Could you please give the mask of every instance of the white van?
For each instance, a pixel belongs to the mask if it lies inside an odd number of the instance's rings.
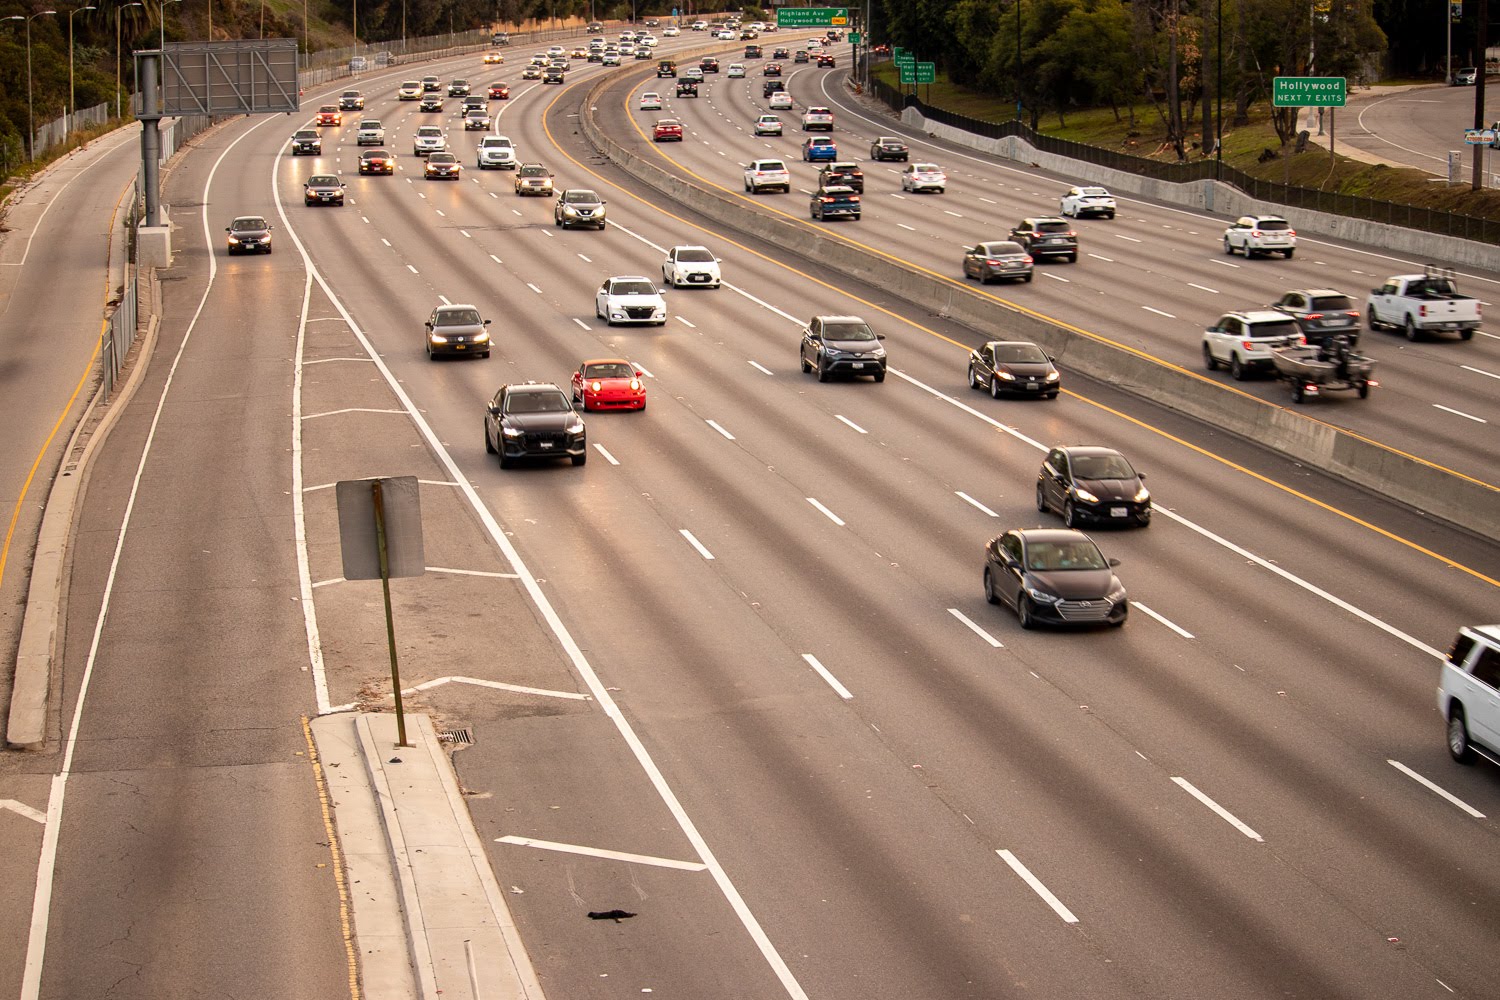
[[[1462,627],[1442,667],[1438,695],[1438,708],[1445,718],[1448,749],[1455,760],[1461,763],[1471,763],[1480,755],[1500,765],[1500,625]]]

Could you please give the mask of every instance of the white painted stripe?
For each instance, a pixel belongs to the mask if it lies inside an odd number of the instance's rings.
[[[1420,774],[1396,760],[1388,759],[1387,763],[1440,796],[1474,818],[1486,818],[1484,814]]]
[[[1142,306],[1143,309],[1164,317],[1175,319],[1176,317],[1172,314],[1147,306]]]
[[[1263,842],[1263,838],[1251,828],[1221,806],[1182,777],[1174,776],[1170,779],[1247,837],[1258,842]]]
[[[445,305],[452,305],[451,301],[446,296],[440,295],[439,296],[440,301]]]
[[[411,273],[415,274],[419,273],[417,269],[413,265],[407,264],[406,266]]]
[[[998,202],[983,197],[979,197],[978,200],[995,206]]]
[[[963,218],[962,214],[949,210],[944,210],[945,214],[958,218]]]
[[[729,441],[735,440],[734,435],[728,431],[722,426],[714,420],[710,419],[705,422]]]
[[[759,363],[752,360],[748,362],[751,365],[766,375],[772,375],[773,372]]]
[[[955,495],[967,502],[989,516],[998,518],[998,514],[963,491],[956,491]]]
[[[836,418],[859,433],[864,434],[869,433],[865,429],[861,427],[842,415],[836,414]]]
[[[1144,241],[1117,233],[1113,235],[1117,238],[1131,242],[1138,243],[1138,244]]]
[[[695,537],[691,532],[686,529],[679,529],[680,533],[699,553],[705,560],[713,560],[714,556]]]
[[[807,501],[831,520],[838,526],[845,526],[845,522],[818,500],[811,497],[806,497]]]
[[[401,414],[405,411],[397,409],[363,408],[346,408],[341,410],[327,411],[306,415],[301,419],[308,420],[330,416],[334,416],[352,413]]]
[[[605,449],[603,445],[596,443],[592,446],[604,457],[606,461],[613,465],[618,466],[621,464],[610,452]]]
[[[1043,901],[1047,903],[1062,920],[1068,923],[1078,923],[1078,918],[1008,849],[998,849],[997,853],[1007,864]]]
[[[497,264],[503,264],[503,261],[494,254],[489,254],[490,258]]]
[[[903,200],[906,200],[905,196],[901,194],[894,193],[890,193],[892,197]],[[889,172],[895,173],[895,171],[891,171]]]
[[[46,813],[13,799],[0,799],[0,809],[8,810],[40,824],[46,824]]]
[[[653,378],[655,377],[653,373],[646,369],[638,362],[634,362],[636,369],[642,373],[646,378]]]
[[[956,608],[947,608],[948,612],[965,625],[994,648],[1003,648],[1003,644],[992,636],[976,623]]]
[[[460,232],[465,238],[472,238],[469,232],[461,229]]]
[[[366,224],[370,224],[370,220],[366,217],[361,217],[362,221]],[[352,200],[351,203],[352,205]]]
[[[680,315],[673,317],[683,324],[691,328],[696,328],[694,324],[690,321]]]
[[[1137,601],[1130,601],[1131,605],[1164,625],[1186,639],[1195,639],[1194,635],[1179,626],[1149,607]]]
[[[1188,286],[1214,294],[1219,294],[1219,290],[1204,286],[1195,283],[1189,282]]]
[[[1222,260],[1211,258],[1209,262],[1216,264],[1232,268],[1239,269],[1241,265]]]
[[[1461,369],[1496,379],[1500,379],[1500,374],[1498,374],[1467,365],[1460,365]]]
[[[906,230],[914,232],[916,231],[915,227],[910,226],[903,223],[897,223],[898,227],[902,228]]]
[[[814,655],[805,652],[802,657],[844,700],[852,700],[853,694],[833,676],[819,661]]]
[[[542,294],[542,290],[537,286],[533,283],[527,282],[527,287],[529,288],[539,295]]]
[[[575,317],[573,321],[585,331],[591,331],[592,328],[582,320]]]
[[[1439,404],[1431,404],[1436,408],[1478,423],[1489,423],[1486,419],[1479,417]]]
[[[643,855],[561,843],[516,836],[505,836],[494,839],[496,843],[530,847],[599,858],[695,872],[706,870],[707,866],[701,863],[675,860]]]
[[[1096,259],[1106,262],[1114,262],[1113,258],[1109,258],[1093,253],[1088,253],[1087,256]]]
[[[1065,283],[1071,283],[1070,279],[1065,278],[1043,271],[1041,272],[1037,272],[1042,274],[1042,276],[1047,278]]]
[[[518,574],[506,572],[486,571],[434,566],[425,566],[426,572],[487,578],[506,579],[519,579]]]
[[[316,359],[303,362],[304,367],[323,363],[342,362],[368,362],[372,359],[360,357],[331,357],[329,358]]]
[[[381,241],[385,246],[390,247],[392,246],[391,242],[387,239],[381,237]]]
[[[314,582],[310,585],[314,589],[320,588],[326,586],[340,584],[348,581],[343,577],[338,577]]]
[[[591,259],[583,254],[581,253],[577,253],[578,258],[586,263],[592,263]]]

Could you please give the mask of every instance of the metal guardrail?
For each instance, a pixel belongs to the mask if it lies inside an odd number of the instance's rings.
[[[138,322],[139,280],[133,265],[128,268],[130,277],[126,284],[120,303],[111,316],[101,337],[100,366],[103,400],[109,399],[122,372],[126,358],[135,340]]]

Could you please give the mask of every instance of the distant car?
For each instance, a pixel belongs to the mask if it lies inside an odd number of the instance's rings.
[[[776,159],[756,159],[744,166],[744,187],[747,192],[757,194],[764,190],[778,190],[788,194],[791,189],[790,174],[783,161]]]
[[[464,118],[464,131],[482,130],[487,131],[492,127],[492,120],[488,111],[477,107],[466,112]]]
[[[385,149],[366,150],[360,154],[358,172],[362,175],[373,175],[377,174],[394,175],[394,155]]]
[[[834,116],[829,108],[817,106],[811,106],[805,111],[802,117],[801,127],[804,132],[818,130],[832,132],[834,127]]]
[[[420,81],[406,81],[401,84],[398,90],[398,99],[402,101],[415,100],[419,100],[423,91],[422,85]]]
[[[745,46],[743,59],[759,59],[763,57],[763,49],[761,45],[757,44],[754,44]]]
[[[447,147],[446,139],[440,126],[424,125],[418,127],[414,140],[413,154],[417,156],[426,156],[435,152],[445,151]]]
[[[818,67],[823,68],[836,68],[836,60],[833,54],[829,52],[819,52],[815,54],[815,62]]]
[[[730,79],[743,79],[746,75],[745,66],[741,63],[732,63],[727,68],[726,73],[726,77]]]
[[[665,300],[660,290],[649,278],[638,276],[617,276],[606,279],[596,293],[596,317],[605,321],[607,325],[626,324],[649,324],[663,327],[667,319]]]
[[[497,65],[504,63],[504,58],[502,54],[498,52],[489,52],[484,55],[483,60],[483,65]]]
[[[691,80],[701,83],[705,81],[705,75],[701,66],[695,67],[691,66],[681,71],[679,78]]]
[[[344,111],[363,110],[365,106],[365,101],[360,91],[356,90],[349,90],[342,93],[338,102],[339,109]]]
[[[877,382],[884,382],[887,365],[887,353],[881,342],[885,337],[876,334],[862,318],[851,316],[814,316],[802,332],[799,351],[800,367],[805,374],[816,371],[819,382],[828,382],[834,375],[871,376]]]
[[[1042,623],[1123,625],[1128,618],[1129,608],[1126,589],[1112,570],[1120,561],[1106,558],[1089,536],[1073,529],[1015,529],[990,540],[985,547],[983,582],[985,599],[992,604],[1005,604],[1014,608],[1022,629],[1031,629]]]
[[[570,458],[574,466],[583,466],[587,459],[586,423],[575,409],[569,396],[554,384],[530,383],[503,385],[488,404],[484,423],[486,452],[498,455],[501,469],[509,468],[519,460],[530,458]]]
[[[785,60],[791,58],[791,54],[789,49],[785,47],[776,47],[773,52],[771,58],[777,60]]]
[[[1238,250],[1248,258],[1275,252],[1282,253],[1287,260],[1293,257],[1296,245],[1296,232],[1285,219],[1274,216],[1252,216],[1243,216],[1225,230],[1223,241],[1224,253],[1232,255]]]
[[[268,254],[272,252],[271,226],[263,217],[255,216],[235,217],[226,229],[227,237],[227,253],[231,255],[242,253],[264,253]]]
[[[1272,310],[1247,310],[1224,314],[1213,326],[1206,329],[1201,344],[1202,355],[1207,371],[1214,371],[1221,365],[1226,365],[1235,380],[1246,380],[1252,373],[1272,370],[1273,365],[1272,348],[1297,345],[1306,341],[1296,320],[1286,314]]]
[[[811,137],[803,141],[802,148],[802,159],[807,162],[822,161],[834,161],[838,159],[838,151],[834,140],[830,137]]]
[[[640,97],[638,106],[640,110],[662,110],[662,98],[657,92],[643,92]]]
[[[306,181],[304,189],[304,205],[330,205],[343,206],[345,199],[345,186],[336,175],[313,175]]]
[[[780,78],[783,74],[783,68],[781,63],[777,62],[771,62],[764,65],[763,70],[763,77],[770,78]]]
[[[428,155],[424,169],[424,179],[461,180],[462,167],[454,153],[445,152],[435,152]]]
[[[1287,292],[1268,307],[1292,317],[1309,343],[1321,342],[1337,336],[1347,337],[1350,347],[1358,345],[1361,329],[1360,322],[1361,316],[1358,306],[1348,295],[1333,289],[1308,289]]]
[[[385,141],[385,129],[380,121],[373,119],[363,119],[359,125],[356,136],[356,146],[373,145],[383,145]]]
[[[676,97],[688,97],[697,98],[699,94],[697,81],[686,78],[680,78],[677,82],[675,90]]]
[[[699,63],[699,69],[704,73],[720,73],[720,64],[717,58],[710,56],[704,56]]]
[[[522,79],[527,80],[540,80],[542,77],[542,67],[535,65],[529,65],[522,70]],[[615,65],[618,65],[618,57],[616,57]]]
[[[321,134],[314,129],[301,129],[294,132],[291,144],[291,151],[293,156],[306,155],[322,155],[322,145]]]
[[[559,196],[554,207],[554,225],[565,229],[586,226],[604,230],[607,224],[605,203],[596,192],[588,189],[565,189]]]
[[[652,134],[654,142],[674,141],[683,142],[684,134],[682,123],[675,119],[661,119],[654,124]]]
[[[488,358],[491,348],[491,337],[487,328],[491,321],[482,318],[477,306],[466,304],[449,304],[436,307],[424,325],[426,349],[429,358],[434,359],[440,355],[474,355]]]
[[[543,72],[542,79],[542,84],[562,85],[565,81],[565,75],[563,70],[554,66],[550,66]]]
[[[1452,85],[1457,86],[1473,86],[1477,84],[1478,72],[1477,67],[1465,67],[1455,71],[1452,81]]]
[[[865,177],[862,169],[853,161],[836,161],[821,168],[819,172],[817,186],[821,188],[833,186],[846,186],[859,193],[863,193],[865,186]]]
[[[510,89],[506,83],[494,83],[488,89],[488,100],[508,100],[510,97]]]
[[[1014,241],[989,241],[966,248],[962,263],[965,277],[978,279],[982,285],[997,280],[1018,280],[1029,283],[1033,280],[1034,260],[1021,244]]]
[[[419,112],[430,113],[440,113],[443,109],[443,98],[439,95],[426,95],[421,100],[419,107]]]
[[[763,98],[772,98],[775,94],[785,92],[785,82],[777,79],[772,79],[763,81]]]
[[[464,97],[469,95],[471,86],[467,80],[459,78],[451,81],[447,88],[448,96],[455,97]]]
[[[477,95],[473,95],[462,99],[461,108],[461,114],[467,116],[471,111],[478,110],[486,110],[488,105],[485,98]]]
[[[1076,233],[1066,219],[1038,217],[1025,219],[1010,231],[1010,239],[1021,244],[1033,258],[1050,257],[1062,257],[1071,262],[1077,262],[1079,247]]]
[[[508,136],[488,135],[481,139],[477,153],[477,166],[481,169],[514,169],[517,164],[514,144]]]
[[[769,109],[774,110],[793,110],[794,104],[790,94],[783,91],[778,91],[770,95],[768,105]]]
[[[782,120],[774,115],[766,114],[758,117],[753,128],[753,134],[757,136],[782,135],[784,128]]]
[[[906,162],[909,158],[910,152],[908,144],[898,137],[888,136],[880,136],[873,141],[870,148],[870,158],[879,161],[890,160]]]
[[[320,107],[314,123],[318,126],[338,126],[342,124],[342,114],[336,105],[326,105]]]
[[[970,387],[988,392],[997,400],[1006,394],[1055,399],[1060,391],[1060,374],[1051,357],[1036,344],[1024,341],[990,341],[971,352],[968,364],[968,382]]]
[[[553,194],[553,176],[541,163],[523,163],[517,170],[515,180],[515,193],[520,196],[538,195],[549,196]]]
[[[674,25],[663,28],[663,37],[676,37],[680,36],[681,32],[680,28]]]
[[[421,84],[423,92],[430,93],[440,92],[442,88],[440,78],[436,76],[431,75],[422,77]]]
[[[602,66],[608,67],[612,66],[617,67],[621,65],[621,55],[616,51],[607,51],[601,56],[601,62]]]
[[[659,61],[656,72],[657,78],[675,78],[677,75],[677,66],[675,60],[665,59]]]
[[[644,372],[627,360],[616,358],[584,360],[572,374],[572,396],[575,407],[584,411],[608,409],[646,409],[647,396]]]
[[[793,62],[798,64],[807,63],[809,62],[809,55],[807,51],[799,49],[794,53]]]
[[[932,163],[916,163],[908,165],[901,175],[901,184],[904,191],[915,193],[923,191],[934,191],[940,195],[945,191],[947,176],[939,165]]]
[[[711,251],[701,246],[674,246],[668,252],[662,266],[663,282],[674,289],[686,285],[690,287],[703,287],[717,289],[721,287],[720,261]]]
[[[1100,216],[1112,220],[1116,213],[1116,200],[1106,188],[1095,186],[1074,186],[1060,198],[1060,215],[1078,218],[1089,216]]]
[[[810,196],[810,218],[821,221],[833,218],[849,218],[857,221],[861,218],[862,212],[861,196],[846,185],[821,184]]]
[[[1144,527],[1149,525],[1151,516],[1151,495],[1144,483],[1144,474],[1137,471],[1121,453],[1111,448],[1088,446],[1058,446],[1049,450],[1039,471],[1036,486],[1036,505],[1039,512],[1058,511],[1069,528],[1075,528],[1085,521],[1120,524],[1129,523]]]

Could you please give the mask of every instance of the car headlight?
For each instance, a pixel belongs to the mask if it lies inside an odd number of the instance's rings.
[[[524,434],[521,429],[502,424],[502,434],[508,438],[519,438]]]
[[[870,357],[877,358],[882,358],[886,357],[886,351],[882,348],[878,348],[869,354]]]
[[[575,216],[578,214],[578,210],[571,206],[564,206],[563,211],[566,216]]]
[[[1078,487],[1074,487],[1074,494],[1076,498],[1090,504],[1095,504],[1099,503],[1098,497],[1083,488]]]
[[[584,424],[581,418],[575,415],[574,419],[565,428],[565,433],[576,435],[584,432]]]
[[[1024,587],[1025,592],[1029,598],[1038,603],[1043,604],[1057,604],[1061,599],[1059,596],[1029,585]]]
[[[633,378],[632,379],[629,384],[630,389],[634,391],[640,391],[642,388],[642,384],[639,379]]]
[[[488,342],[490,338],[490,335],[488,331],[481,331],[473,337],[475,342]]]
[[[443,344],[448,342],[447,337],[434,332],[429,334],[429,342],[435,344]]]
[[[1150,498],[1150,494],[1148,489],[1142,485],[1133,498],[1134,502],[1141,503],[1147,502]]]
[[[1058,381],[1060,378],[1060,374],[1056,371],[1050,371],[1046,377],[1046,381],[1051,382]]]
[[[231,235],[228,239],[228,243],[236,245],[240,243],[239,239]]]
[[[1010,372],[997,369],[995,372],[996,376],[1005,381],[1015,381],[1015,376]]]
[[[602,390],[602,384],[599,380],[594,380],[590,385],[590,390],[597,393]]]

